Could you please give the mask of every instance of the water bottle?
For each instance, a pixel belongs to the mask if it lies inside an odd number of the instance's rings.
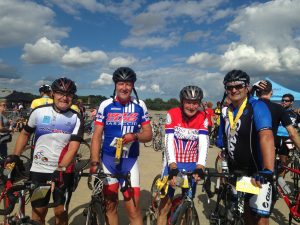
[[[284,177],[279,176],[277,182],[278,180],[278,183],[282,189],[285,194],[290,194],[291,192],[291,191],[288,185],[283,178]]]
[[[228,163],[226,158],[222,158],[224,159],[221,161],[222,172],[228,172]]]

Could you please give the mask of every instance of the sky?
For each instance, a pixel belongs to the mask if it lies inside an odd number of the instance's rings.
[[[34,1],[16,0],[0,0],[0,87],[37,94],[41,84],[51,84],[55,79],[64,76],[74,80],[78,88],[77,95],[101,95],[109,97],[113,92],[112,74],[120,65],[132,68],[137,74],[136,88],[140,99],[161,98],[165,100],[178,97],[181,88],[187,85],[196,85],[202,88],[206,100],[216,101],[222,99],[224,88],[222,82],[226,73],[233,69],[241,69],[250,75],[252,83],[267,77],[293,90],[300,92],[300,0],[276,0],[272,1],[228,0],[175,1],[156,1],[134,0],[117,1],[103,0],[38,0]]]

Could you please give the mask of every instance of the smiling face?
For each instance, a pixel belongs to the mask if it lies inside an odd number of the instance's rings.
[[[186,116],[190,118],[194,116],[197,112],[199,109],[199,105],[200,107],[199,101],[195,100],[187,100],[183,99],[182,103],[183,107],[183,111]]]
[[[242,82],[228,82],[225,87],[227,95],[230,100],[233,104],[235,106],[239,106],[247,96],[248,91],[248,87]]]
[[[67,93],[58,91],[54,91],[56,92],[53,92],[53,98],[54,104],[56,108],[62,111],[64,111],[70,108],[72,104],[72,99],[73,101],[74,94]]]
[[[116,85],[116,93],[117,97],[120,102],[127,102],[130,98],[133,88],[134,87],[133,82],[117,82]]]

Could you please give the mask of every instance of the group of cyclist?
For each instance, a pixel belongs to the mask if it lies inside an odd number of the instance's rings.
[[[261,81],[251,87],[249,75],[242,70],[232,70],[225,75],[223,82],[227,100],[231,102],[228,106],[220,111],[220,124],[218,138],[216,143],[218,147],[227,149],[229,170],[243,170],[251,179],[251,184],[261,189],[258,195],[251,194],[247,195],[245,210],[246,224],[268,224],[272,200],[272,190],[270,182],[273,177],[275,158],[275,143],[274,138],[279,121],[286,127],[289,135],[299,149],[299,138],[296,133],[293,126],[299,122],[299,114],[293,122],[275,116],[280,111],[284,115],[284,110],[275,111],[275,105],[265,98],[269,86],[269,82]],[[115,86],[112,97],[102,102],[97,111],[91,143],[90,173],[95,173],[99,169],[111,174],[125,174],[130,171],[132,189],[123,192],[125,206],[131,225],[143,225],[140,207],[140,187],[138,159],[140,153],[139,143],[149,142],[152,138],[152,131],[148,111],[144,102],[139,99],[134,85],[137,79],[136,74],[131,68],[121,67],[114,71],[112,78]],[[62,203],[54,209],[57,224],[68,224],[68,204],[72,194],[71,190],[73,179],[73,161],[83,136],[83,119],[79,112],[71,108],[77,90],[75,82],[65,77],[55,80],[47,90],[51,88],[51,95],[44,96],[46,91],[41,92],[41,98],[45,100],[45,104],[37,107],[33,107],[27,123],[18,138],[12,155],[7,157],[7,162],[15,162],[19,164],[19,158],[31,134],[35,133],[35,146],[31,171],[31,178],[33,182],[42,183],[51,180],[53,184],[62,188],[63,192],[53,193],[54,200]],[[201,88],[194,85],[183,87],[179,94],[181,106],[168,110],[165,128],[165,139],[166,151],[162,173],[162,179],[167,176],[168,188],[160,203],[157,224],[162,225],[167,224],[167,216],[171,207],[171,200],[174,195],[177,175],[184,170],[193,172],[194,179],[198,181],[204,177],[209,144],[209,124],[207,112],[201,108],[203,92]],[[106,224],[117,225],[119,221],[117,212],[118,202],[118,189],[124,185],[124,180],[108,178],[105,184],[104,192],[106,203]],[[45,198],[32,202],[32,219],[44,225],[50,195],[50,191]],[[287,105],[293,101],[292,95],[283,96],[283,102]],[[123,148],[121,154],[117,149],[121,139]],[[261,99],[253,99],[253,89]],[[52,96],[53,102],[48,102]],[[194,196],[196,187],[193,187]],[[286,156],[286,151],[281,154]]]

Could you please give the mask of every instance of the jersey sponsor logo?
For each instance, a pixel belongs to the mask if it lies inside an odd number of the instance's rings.
[[[44,116],[42,122],[44,124],[49,124],[51,121],[51,117],[49,116]]]
[[[237,127],[236,127],[235,131],[231,132],[230,133],[230,128],[228,128],[229,132],[229,142],[228,140],[229,146],[228,153],[230,157],[230,158],[234,159],[234,154],[236,142],[237,142],[238,132],[241,126],[241,120],[239,119],[236,124]]]
[[[111,110],[121,110],[121,108],[112,107]]]
[[[137,121],[138,119],[138,113],[133,113],[127,112],[129,113],[108,113],[106,122],[107,121],[109,123],[122,123],[120,122],[127,123],[133,123]]]
[[[183,128],[181,127],[176,126],[175,128],[174,126],[174,136],[178,138],[179,139],[195,141],[198,140],[198,130],[194,129]]]

